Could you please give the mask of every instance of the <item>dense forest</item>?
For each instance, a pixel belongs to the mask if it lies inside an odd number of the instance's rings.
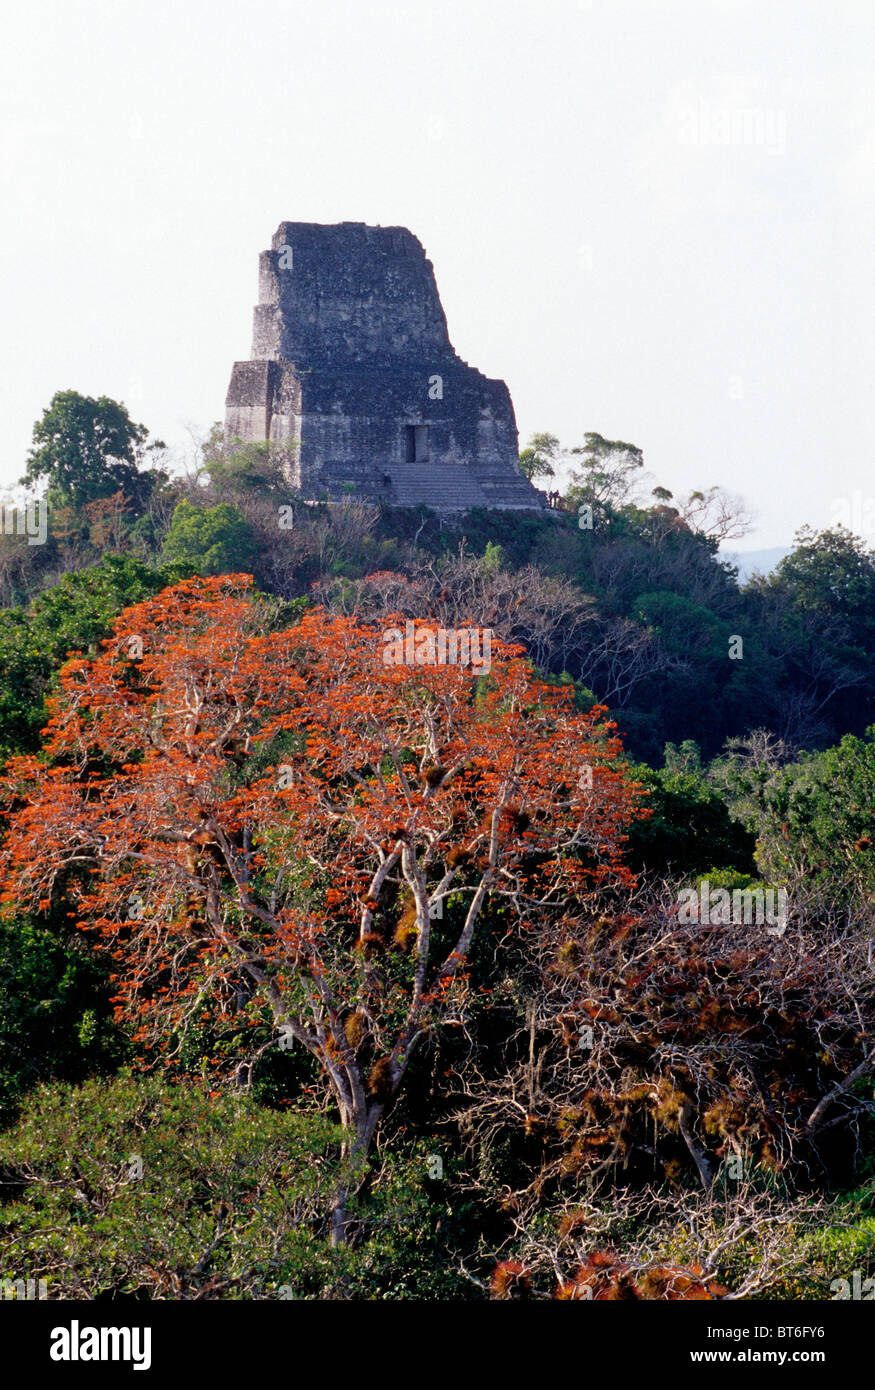
[[[592,433],[566,451],[551,434],[536,435],[520,457],[523,471],[549,488],[563,462],[572,480],[541,514],[475,511],[456,516],[296,495],[281,447],[226,445],[217,427],[184,470],[118,402],[59,391],[36,424],[23,478],[31,510],[6,508],[0,546],[0,880],[0,1279],[45,1279],[50,1297],[206,1299],[823,1299],[849,1297],[853,1276],[875,1276],[875,554],[847,529],[805,530],[773,573],[741,583],[719,546],[744,533],[744,506],[712,486],[679,499],[647,477],[639,448]],[[409,628],[418,640],[474,627],[492,636],[490,667],[385,660],[386,632]]]

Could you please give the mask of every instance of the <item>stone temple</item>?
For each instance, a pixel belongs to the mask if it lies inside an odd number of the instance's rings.
[[[268,441],[289,447],[289,481],[305,495],[336,499],[352,495],[397,506],[427,506],[444,513],[476,507],[541,510],[546,500],[519,469],[517,429],[510,394],[504,382],[488,378],[461,360],[452,347],[431,264],[419,240],[406,228],[347,223],[332,225],[283,222],[273,237],[272,249],[261,253],[251,361],[235,363],[226,400],[225,440]]]

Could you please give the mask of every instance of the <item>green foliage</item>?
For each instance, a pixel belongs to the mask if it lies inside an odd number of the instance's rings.
[[[581,683],[574,680],[570,674],[566,671],[561,672],[558,676],[535,668],[537,676],[550,686],[571,686],[573,690],[573,708],[579,712],[589,712],[598,702],[593,692]]]
[[[817,534],[807,527],[797,534],[795,547],[768,579],[752,582],[749,593],[751,613],[769,643],[773,675],[778,670],[781,682],[791,689],[804,690],[812,711],[798,733],[792,729],[790,737],[803,747],[821,746],[845,733],[860,734],[875,718],[875,554],[858,538],[840,526]],[[768,716],[759,722],[774,727]],[[769,701],[763,711],[768,715]]]
[[[659,635],[662,646],[669,656],[687,655],[693,651],[699,664],[726,659],[731,628],[710,610],[689,600],[679,593],[655,591],[639,596],[636,602],[636,615],[644,625]]]
[[[600,508],[617,508],[629,498],[639,472],[643,467],[643,451],[636,446],[622,441],[608,441],[595,431],[584,435],[584,444],[571,450],[572,454],[580,458],[581,466],[573,475],[573,511],[583,501]]]
[[[71,390],[57,392],[33,430],[33,442],[22,483],[32,485],[46,479],[48,506],[72,506],[76,508],[121,491],[129,501],[143,506],[161,474],[141,472],[139,466],[149,431],[133,421],[124,405],[105,396],[95,399]]]
[[[187,567],[183,565],[155,570],[129,557],[109,554],[95,567],[66,575],[59,583],[36,598],[30,608],[28,617],[33,631],[40,634],[53,662],[62,662],[71,649],[94,654],[99,644],[108,634],[112,621],[122,609],[144,600],[187,575]]]
[[[635,757],[657,764],[665,742],[694,737],[708,758],[754,724],[775,730],[797,747],[815,750],[848,733],[859,735],[875,716],[875,557],[848,531],[800,532],[795,550],[768,580],[757,579],[739,591],[731,568],[719,558],[713,515],[721,522],[719,489],[695,490],[677,507],[668,488],[656,486],[646,506],[636,495],[644,458],[638,446],[591,432],[570,452],[549,431],[533,435],[525,452],[533,474],[568,455],[580,465],[560,510],[519,515],[480,508],[458,517],[441,517],[425,508],[379,509],[379,520],[339,518],[336,508],[299,508],[293,532],[277,530],[276,504],[289,500],[290,448],[266,443],[226,443],[218,426],[204,446],[202,480],[210,480],[207,495],[185,497],[174,514],[163,555],[204,574],[251,570],[263,588],[286,595],[306,593],[328,575],[356,580],[376,570],[408,571],[427,554],[457,553],[461,543],[492,576],[531,566],[576,585],[592,605],[594,662],[573,666],[563,637],[550,638],[555,650],[538,661],[555,674],[565,667],[609,704]],[[145,554],[160,553],[174,488],[153,486],[158,474],[136,474],[146,435],[116,403],[59,391],[38,426],[30,481],[52,472],[49,543],[31,550],[19,537],[4,538],[3,577],[7,599],[34,592],[41,581],[114,545]],[[26,647],[7,663],[16,684],[29,691],[41,678]],[[7,721],[20,731],[29,721],[16,689]],[[744,640],[744,660],[728,660],[728,639],[737,634]],[[594,530],[578,527],[577,506],[592,506]]]
[[[506,568],[506,557],[502,547],[498,544],[488,541],[483,555],[480,561],[481,567],[486,573],[494,574]]]
[[[53,669],[51,657],[32,630],[25,612],[13,609],[0,612],[0,756],[4,760],[16,752],[35,751],[40,745],[39,733],[46,721],[44,697],[49,688]]]
[[[39,733],[46,721],[45,697],[51,691],[57,672],[71,650],[94,654],[100,642],[109,635],[111,622],[123,608],[149,597],[184,575],[184,566],[153,570],[133,559],[111,554],[90,569],[68,574],[57,585],[39,595],[27,609],[0,610],[0,759],[18,752],[35,751],[39,746]]]
[[[90,1081],[77,1089],[65,1085],[41,1086],[31,1095],[26,1113],[0,1140],[0,1244],[15,1252],[15,1266],[2,1269],[2,1277],[46,1277],[50,1297],[223,1298],[450,1298],[460,1285],[441,1241],[442,1208],[423,1153],[397,1154],[372,1171],[349,1207],[358,1237],[350,1247],[332,1248],[326,1238],[326,1216],[340,1186],[364,1179],[342,1159],[342,1133],[322,1115],[265,1111],[244,1096],[122,1075],[111,1081]]]
[[[209,479],[212,491],[219,501],[231,501],[252,496],[261,497],[272,494],[285,501],[289,501],[290,491],[287,476],[288,450],[267,442],[225,445],[221,432],[222,426],[216,426],[205,450],[204,472]]]
[[[755,836],[730,815],[729,810],[717,792],[707,781],[696,744],[688,739],[679,750],[671,743],[666,746],[664,767],[657,771],[642,763],[633,767],[633,775],[647,790],[646,806],[653,812],[649,818],[633,823],[629,831],[630,862],[637,870],[644,869],[651,873],[699,874],[715,866],[735,869],[741,873],[754,872]]]
[[[251,572],[257,557],[254,539],[250,525],[234,505],[224,502],[211,507],[200,507],[183,498],[175,509],[162,557],[165,562],[183,561],[191,565],[196,573],[205,576],[237,572]]]
[[[813,1218],[801,1217],[787,1223],[781,1235],[774,1277],[765,1281],[766,1287],[755,1296],[768,1301],[837,1301],[841,1291],[839,1281],[846,1280],[852,1297],[853,1277],[856,1271],[861,1283],[875,1275],[875,1216],[871,1186],[846,1195],[831,1203],[826,1218],[820,1212]],[[752,1237],[737,1244],[727,1264],[726,1281],[737,1287],[759,1264],[762,1255],[756,1238]],[[871,1300],[871,1288],[864,1296]]]
[[[624,1250],[624,1239],[646,1236],[649,1256],[654,1262],[707,1263],[715,1270],[717,1282],[732,1293],[747,1285],[749,1299],[756,1301],[831,1301],[837,1298],[836,1280],[852,1281],[855,1270],[861,1282],[875,1273],[875,1218],[872,1187],[862,1188],[809,1211],[796,1204],[783,1221],[777,1221],[774,1203],[770,1203],[763,1179],[747,1186],[745,1208],[748,1220],[740,1219],[731,1195],[713,1203],[700,1222],[678,1225],[661,1222],[649,1230],[633,1225],[624,1230],[622,1215],[604,1213],[617,1249]],[[761,1210],[762,1231],[756,1218]]]
[[[770,588],[785,591],[796,605],[807,613],[844,617],[870,635],[875,634],[875,554],[855,535],[840,526],[817,534],[807,527],[797,534],[793,551],[782,559],[768,582]]]
[[[520,468],[526,477],[532,480],[538,477],[553,477],[555,472],[553,465],[560,457],[560,446],[558,438],[549,432],[540,432],[532,436],[527,447],[519,455]]]
[[[124,1039],[111,1021],[105,965],[78,938],[61,939],[58,933],[25,919],[0,921],[0,1121],[10,1118],[15,1104],[34,1083],[51,1078],[80,1079],[93,1070],[111,1070],[119,1063],[125,1049]]]
[[[798,761],[777,767],[729,753],[713,772],[726,800],[757,834],[757,860],[765,879],[783,883],[796,876],[826,891],[834,902],[864,904],[875,899],[875,725],[861,738],[847,734],[838,745],[819,753],[803,754]]]

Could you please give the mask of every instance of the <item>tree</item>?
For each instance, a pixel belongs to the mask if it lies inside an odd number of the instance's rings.
[[[578,714],[570,690],[537,681],[519,649],[493,641],[490,672],[476,679],[465,666],[388,664],[381,631],[316,612],[285,632],[270,632],[245,576],[182,583],[123,613],[103,657],[66,666],[46,745],[54,767],[24,756],[9,763],[5,782],[13,803],[3,859],[6,901],[48,902],[64,886],[81,926],[99,930],[119,960],[119,1009],[138,1020],[138,1038],[174,1052],[212,999],[230,1016],[243,999],[253,1037],[266,1022],[314,1056],[349,1138],[350,1158],[364,1161],[381,1119],[400,1089],[417,1043],[447,1021],[462,1022],[470,989],[467,971],[475,935],[497,953],[505,936],[525,938],[535,922],[630,876],[622,865],[623,827],[635,813],[636,789],[623,777],[619,744],[601,708]],[[347,1191],[337,1193],[333,1229],[338,1242],[345,1236]],[[426,656],[435,625],[415,623],[415,651]]]
[[[273,500],[288,501],[290,490],[290,480],[295,470],[297,446],[293,444],[278,445],[267,441],[225,443],[223,425],[215,424],[202,448],[203,463],[197,471],[199,481],[206,477],[215,500],[238,503],[247,497],[268,495]]]
[[[753,616],[770,647],[770,665],[780,662],[781,678],[772,694],[769,725],[786,742],[821,746],[848,731],[860,735],[875,717],[875,555],[853,534],[839,527],[816,534],[806,527],[795,537],[795,548],[768,578],[753,581],[745,592]]]
[[[140,468],[148,435],[146,427],[133,421],[124,405],[105,396],[95,399],[67,389],[56,393],[33,430],[33,447],[28,455],[27,470],[21,482],[30,486],[47,479],[47,499],[50,506],[70,506],[77,509],[97,499],[106,498],[121,490],[127,500],[139,507],[144,506],[157,481],[167,479],[159,469],[144,473]],[[164,448],[160,441],[148,447],[155,449]]]
[[[647,803],[653,814],[633,827],[629,841],[630,863],[653,873],[705,873],[714,868],[733,868],[751,875],[755,870],[754,858],[755,836],[732,817],[724,801],[706,779],[700,765],[698,747],[688,740],[679,751],[671,743],[666,746],[664,768],[656,771],[643,764],[636,766],[635,777],[649,793]]]
[[[352,583],[345,580],[319,584],[315,590],[328,608],[362,616],[385,625],[393,612],[413,618],[424,612],[434,613],[447,628],[463,627],[472,608],[482,615],[492,631],[506,642],[522,644],[534,664],[541,669],[572,670],[593,642],[593,601],[571,582],[541,573],[535,566],[506,567],[503,547],[488,545],[479,560],[460,547],[458,554],[445,556],[436,561],[408,565],[406,574],[381,569]]]
[[[554,466],[561,454],[559,439],[549,432],[533,433],[526,448],[520,453],[519,461],[522,472],[532,481],[537,477],[553,477],[555,472]]]
[[[582,467],[572,475],[575,499],[602,507],[616,508],[629,501],[643,463],[643,451],[635,445],[620,441],[608,441],[596,432],[587,432],[584,437],[584,444],[571,449],[571,454],[581,457]]]
[[[255,546],[251,528],[236,506],[226,503],[220,503],[212,507],[197,506],[183,498],[174,511],[169,532],[163,549],[163,559],[168,562],[186,561],[202,575],[213,575],[230,572],[242,566],[251,567],[255,557]]]
[[[818,533],[807,527],[801,529],[794,538],[794,550],[784,557],[764,586],[785,591],[796,605],[810,615],[823,615],[832,619],[843,618],[851,624],[861,641],[871,640],[875,634],[875,553],[852,533],[841,526]]]
[[[790,886],[797,895],[806,892],[823,898],[836,908],[846,907],[857,922],[874,923],[875,887],[875,726],[867,728],[865,740],[847,734],[838,745],[816,753],[804,753],[797,762],[788,762],[781,745],[762,737],[730,742],[725,758],[713,768],[712,776],[736,815],[757,835],[757,861],[763,874]]]
[[[693,531],[721,542],[728,539],[738,539],[745,535],[750,528],[751,518],[749,511],[743,500],[714,485],[705,491],[697,490],[691,491],[685,501],[681,503],[680,515],[685,524]],[[656,489],[655,493],[665,490]]]
[[[850,1174],[863,1155],[874,1113],[870,1075],[875,1067],[875,988],[865,947],[869,929],[830,923],[791,906],[785,934],[772,936],[751,910],[717,922],[712,905],[700,921],[684,922],[675,884],[667,883],[611,907],[566,914],[532,933],[526,949],[526,1007],[517,1008],[517,1042],[506,1040],[502,1056],[512,1060],[497,1076],[487,1074],[483,1057],[472,1056],[464,1077],[469,1135],[502,1133],[525,1156],[508,1187],[517,1213],[537,1214],[543,1231],[543,1206],[554,1193],[569,1215],[583,1200],[597,1216],[612,1193],[628,1217],[627,1190],[696,1183],[705,1199],[729,1194],[741,1174],[780,1172],[787,1186],[811,1184],[813,1171]],[[592,1237],[588,1222],[579,1234]]]

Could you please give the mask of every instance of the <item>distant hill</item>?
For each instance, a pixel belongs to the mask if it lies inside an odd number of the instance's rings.
[[[741,552],[726,552],[720,556],[726,559],[738,568],[739,583],[744,583],[757,571],[767,576],[780,562],[787,555],[791,553],[792,547],[775,547],[766,549]]]

